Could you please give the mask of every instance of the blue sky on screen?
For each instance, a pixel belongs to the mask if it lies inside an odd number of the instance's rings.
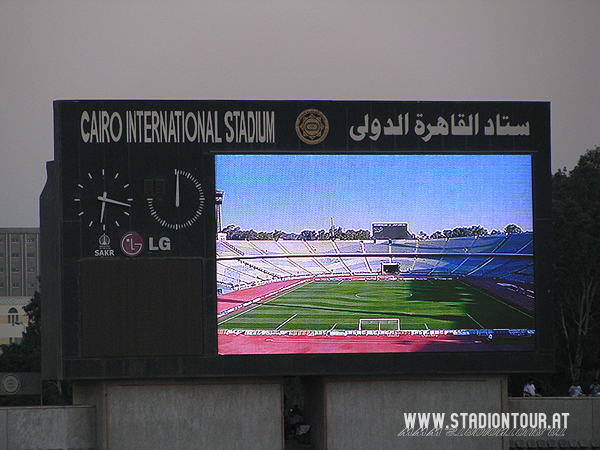
[[[370,229],[373,222],[407,222],[412,233],[431,233],[460,226],[480,225],[489,230],[503,228],[512,222],[525,230],[533,230],[531,160],[529,155],[216,155],[216,188],[225,192],[222,210],[223,226],[233,224],[245,229],[260,231],[281,230],[287,232],[328,229],[332,218],[336,226],[346,229]]]

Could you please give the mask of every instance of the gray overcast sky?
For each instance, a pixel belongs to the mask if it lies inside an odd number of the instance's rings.
[[[552,102],[552,169],[572,168],[585,150],[600,144],[600,26],[600,0],[386,1],[319,0],[183,1],[0,0],[0,227],[39,227],[38,200],[45,181],[45,161],[53,159],[52,101],[56,99],[321,99],[344,100],[519,100]]]

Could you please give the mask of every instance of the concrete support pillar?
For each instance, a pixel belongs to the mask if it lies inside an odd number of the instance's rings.
[[[141,450],[165,448],[173,450],[205,449],[209,450],[240,450],[252,448],[267,450],[279,450],[283,447],[282,384],[277,380],[213,380],[130,381],[99,381],[74,383],[74,403],[94,404],[98,415],[96,450]]]
[[[508,449],[508,438],[484,436],[449,436],[445,427],[451,424],[451,413],[493,413],[508,412],[507,391],[507,381],[505,376],[458,376],[429,377],[418,379],[331,379],[325,382],[325,411],[327,423],[327,450],[347,450],[373,448],[380,450],[408,449],[413,450],[443,448],[448,450],[470,448],[497,450]],[[406,426],[405,413],[429,413],[444,414],[444,427],[439,436],[399,436]],[[430,421],[429,431],[435,427]]]

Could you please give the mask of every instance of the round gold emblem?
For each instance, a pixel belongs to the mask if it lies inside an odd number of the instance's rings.
[[[323,113],[315,109],[307,109],[298,116],[295,126],[298,137],[305,143],[308,144],[313,145],[321,143],[327,136],[329,129],[329,124],[327,119]]]
[[[19,391],[20,387],[20,380],[16,375],[12,374],[6,374],[2,380],[2,387],[7,394],[15,394]]]

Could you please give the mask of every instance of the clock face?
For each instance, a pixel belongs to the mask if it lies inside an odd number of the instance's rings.
[[[209,194],[214,185],[213,178],[205,176],[214,160],[198,152],[197,148],[137,145],[127,147],[117,144],[100,148],[94,144],[88,148],[68,147],[71,153],[64,155],[62,170],[69,176],[63,177],[62,190],[62,203],[65,232],[70,242],[80,243],[71,249],[83,258],[150,258],[195,257],[206,254],[209,244],[206,240],[206,211],[211,198]],[[127,239],[134,234],[138,236],[135,242]]]
[[[83,227],[104,231],[108,229],[117,229],[129,223],[133,202],[133,198],[130,185],[125,176],[118,172],[110,172],[102,168],[84,173],[77,185],[73,200],[79,204],[79,216]]]
[[[150,214],[161,226],[168,229],[179,230],[190,227],[196,223],[201,216],[203,211],[205,198],[202,186],[194,174],[188,171],[175,168],[171,171],[149,178],[144,179],[144,193]]]

